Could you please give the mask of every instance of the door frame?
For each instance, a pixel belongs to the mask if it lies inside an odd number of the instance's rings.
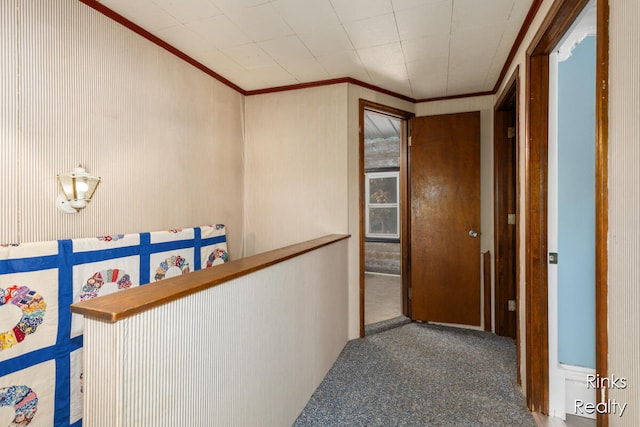
[[[520,88],[520,67],[517,66],[502,92],[498,97],[494,107],[494,249],[495,299],[494,310],[496,335],[501,329],[503,320],[499,317],[498,313],[507,309],[507,293],[498,278],[498,273],[503,268],[504,258],[500,250],[504,219],[509,212],[502,196],[505,191],[514,191],[515,199],[515,246],[512,254],[505,254],[510,257],[515,269],[515,274],[513,286],[515,287],[516,309],[515,336],[518,355],[518,384],[521,384],[520,365],[520,354],[519,325],[520,289],[519,285],[520,271],[520,235],[518,231],[520,227],[520,207],[519,203],[520,197],[520,168],[518,162],[520,150],[519,144]],[[499,136],[508,131],[504,120],[498,120],[498,113],[505,110],[513,98],[515,106],[514,164],[505,165],[499,160],[504,158],[505,139]],[[513,184],[514,188],[503,188],[507,185],[501,177],[505,167],[510,170],[515,169],[515,178]]]
[[[549,55],[587,4],[589,0],[555,0],[527,50],[526,65],[527,83],[526,87],[525,136],[525,233],[526,245],[525,256],[526,270],[525,274],[526,322],[526,389],[527,405],[531,411],[549,414],[548,276],[547,269],[547,201],[549,94]],[[607,282],[608,196],[607,190],[608,172],[608,90],[609,0],[596,0],[597,14],[596,58],[596,249],[596,372],[604,377],[608,375]],[[599,426],[609,426],[606,414],[598,414],[597,421]],[[599,397],[606,401],[608,392],[605,388]]]
[[[410,135],[410,120],[416,114],[367,100],[360,98],[359,103],[359,240],[359,294],[360,316],[360,338],[365,336],[365,323],[364,319],[365,307],[365,280],[364,276],[365,258],[365,199],[364,195],[365,187],[364,140],[365,110],[381,113],[401,120],[407,124],[401,127],[400,150],[400,224],[401,266],[402,312],[406,317],[411,317],[411,307],[409,299],[410,277],[410,227],[408,203],[408,182],[407,177],[409,166],[408,142]]]

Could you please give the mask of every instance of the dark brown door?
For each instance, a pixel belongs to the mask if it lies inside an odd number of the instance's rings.
[[[481,321],[480,302],[480,112],[472,112],[435,116],[412,118],[410,181],[412,319],[417,320],[479,326]]]
[[[516,88],[514,84],[513,94],[506,103],[494,112],[494,221],[495,275],[495,331],[498,335],[516,338],[517,315],[516,264],[516,168],[517,161],[516,138]]]

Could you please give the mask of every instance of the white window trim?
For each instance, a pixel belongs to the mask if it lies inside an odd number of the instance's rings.
[[[400,187],[399,182],[400,180],[399,171],[392,171],[388,172],[365,172],[365,193],[366,197],[365,204],[365,238],[377,239],[396,240],[400,238],[400,203],[399,205]],[[369,230],[369,216],[370,208],[396,208],[396,226],[397,234],[370,233]],[[379,179],[380,178],[396,178],[396,197],[398,201],[395,203],[370,203],[370,179]]]

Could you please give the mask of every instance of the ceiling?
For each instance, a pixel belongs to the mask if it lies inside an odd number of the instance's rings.
[[[98,0],[101,4],[123,16],[245,90],[250,91],[348,77],[415,99],[426,99],[492,91],[534,0],[134,0]]]

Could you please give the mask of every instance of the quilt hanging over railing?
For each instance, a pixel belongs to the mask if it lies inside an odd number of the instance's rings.
[[[226,262],[228,258],[225,226],[217,225],[185,229],[33,243],[0,245],[0,425],[82,426],[82,361],[83,331],[82,316],[70,313],[70,304],[198,270]]]

